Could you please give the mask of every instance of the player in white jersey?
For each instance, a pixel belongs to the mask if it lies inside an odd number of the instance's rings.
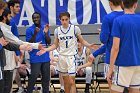
[[[82,65],[86,63],[88,58],[90,54],[90,49],[89,49],[86,47],[82,46],[82,45],[78,40],[78,54],[75,56],[76,60],[76,68],[81,65]],[[90,67],[92,66],[81,69],[77,72],[78,75],[83,76],[85,73],[86,75],[86,84],[85,93],[91,93],[89,91],[89,87],[91,83],[92,77],[92,67]]]
[[[57,50],[58,49],[54,49],[56,50],[50,51],[50,60],[51,58],[50,65],[51,63],[50,67],[51,75],[52,76],[59,74],[60,84],[61,90],[60,88],[60,93],[65,93],[64,90],[64,82],[62,76],[62,74],[58,72],[56,68],[57,68],[58,58],[59,58],[59,54]]]
[[[80,42],[84,45],[89,48],[93,48],[94,49],[96,47],[95,44],[90,44],[86,41],[83,38],[81,34],[81,32],[78,26],[76,26],[69,24],[70,18],[70,14],[67,12],[62,12],[64,13],[60,13],[59,18],[61,22],[62,26],[59,27],[55,29],[55,33],[54,44],[48,48],[45,48],[41,50],[37,53],[37,55],[41,55],[47,51],[51,51],[57,48],[58,48],[59,54],[58,71],[61,71],[59,72],[63,73],[64,85],[65,93],[76,93],[75,77],[76,71],[75,57],[73,56],[77,54],[77,40],[78,38]]]

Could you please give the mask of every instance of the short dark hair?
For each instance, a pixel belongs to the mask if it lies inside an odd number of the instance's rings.
[[[9,13],[10,14],[11,14],[11,10],[10,12],[9,8],[5,8],[4,11],[0,17],[0,22],[3,21],[4,17],[7,17]]]
[[[3,9],[7,7],[6,1],[5,3],[3,0],[0,0],[0,9]]]
[[[32,20],[34,15],[34,14],[38,14],[40,17],[41,19],[41,14],[38,12],[34,12],[32,15]]]
[[[124,8],[129,8],[133,7],[134,4],[138,2],[138,0],[122,0],[123,2]]]
[[[59,14],[59,19],[60,19],[64,16],[68,16],[66,17],[70,18],[70,16],[69,12],[62,12]]]
[[[8,8],[10,9],[10,6],[14,7],[16,3],[17,4],[20,4],[20,1],[18,0],[10,0],[6,3],[8,4]]]
[[[117,6],[122,5],[122,0],[110,0],[108,1],[112,2],[114,6]]]

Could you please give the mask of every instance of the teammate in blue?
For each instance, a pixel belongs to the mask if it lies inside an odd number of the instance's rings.
[[[49,52],[47,52],[40,56],[36,55],[36,53],[40,50],[34,49],[29,53],[30,55],[31,70],[31,74],[29,78],[28,83],[27,93],[31,93],[33,92],[33,88],[35,84],[35,82],[40,73],[41,73],[42,77],[42,93],[49,93],[49,89],[50,75],[50,61]],[[51,42],[50,34],[49,30],[49,26],[47,24],[45,27],[42,25],[41,24],[41,17],[40,13],[36,12],[34,12],[32,16],[32,17],[34,24],[28,28],[27,27],[26,34],[26,41],[33,43],[34,42],[40,42],[45,45],[48,46]]]
[[[113,45],[111,51],[110,64],[109,71],[107,77],[108,83],[112,84],[111,87],[111,93],[122,93],[124,89],[124,87],[129,87],[129,93],[140,93],[140,37],[139,39],[140,33],[140,16],[134,13],[138,5],[137,0],[123,0],[125,14],[115,19],[113,24],[112,31],[113,41]]]

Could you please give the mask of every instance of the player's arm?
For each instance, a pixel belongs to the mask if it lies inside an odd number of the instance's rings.
[[[26,31],[26,41],[28,38],[28,42],[32,43],[35,42],[36,36],[40,30],[37,26],[34,31],[34,34],[32,36],[31,29],[29,27]]]
[[[46,48],[46,51],[52,51],[58,47],[58,45],[59,41],[57,37],[56,39],[55,37],[54,42],[50,47]]]
[[[86,64],[88,61],[89,56],[91,53],[91,51],[88,47],[86,50]]]
[[[92,61],[93,62],[95,58],[94,57],[91,53],[88,58],[87,63],[86,63],[83,65],[77,67],[77,73],[80,69],[84,68],[93,66],[92,65]]]
[[[117,57],[118,55],[120,44],[120,42],[121,30],[119,22],[118,24],[119,20],[115,19],[113,23],[112,31],[111,35],[113,36],[113,45],[111,50],[110,63],[109,71],[107,75],[107,80],[110,86],[112,83],[112,77],[114,69],[114,65]]]
[[[4,35],[5,38],[9,40],[8,41],[15,44],[21,45],[25,44],[24,45],[28,44],[26,45],[31,45],[33,49],[38,49],[39,48],[39,44],[38,43],[34,43],[30,44],[32,43],[25,42],[21,40],[17,37],[14,35],[13,34],[9,29],[3,26],[2,27],[1,29],[4,29],[2,31]]]
[[[41,55],[48,51],[52,51],[58,47],[59,40],[57,39],[59,38],[55,38],[54,40],[54,44],[53,44],[49,47],[48,48],[44,48],[38,52],[37,51],[37,55]]]
[[[113,70],[114,68],[115,61],[117,57],[119,51],[120,39],[121,38],[114,37],[113,40],[113,45],[111,50],[110,63],[110,70]]]
[[[53,51],[50,51],[49,53],[50,57],[50,61],[51,59],[50,64],[52,65],[53,53]]]
[[[51,43],[50,33],[49,29],[49,25],[47,24],[46,24],[44,29],[45,37],[46,44],[50,45]]]
[[[80,43],[83,43],[81,44],[91,49],[96,49],[98,47],[94,44],[90,44],[82,37],[80,28],[77,26],[75,26],[75,34],[78,39],[79,39]]]
[[[108,18],[105,16],[102,23],[101,28],[100,37],[100,41],[104,44],[106,44],[109,38],[110,34],[110,29],[111,31],[109,24]]]
[[[87,48],[86,51],[86,63],[80,66],[82,67],[79,68],[91,67],[92,65],[92,63],[90,57],[91,52],[89,48]]]
[[[92,53],[92,54],[96,59],[97,56],[102,54],[105,53],[106,49],[106,45],[102,45],[101,47]]]
[[[85,46],[91,49],[97,50],[95,49],[99,48],[94,44],[91,44],[86,41],[82,36],[83,35],[79,34],[77,36],[80,42],[81,43]]]

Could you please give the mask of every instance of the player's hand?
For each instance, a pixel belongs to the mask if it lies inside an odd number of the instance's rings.
[[[51,57],[51,61],[54,62],[58,62],[58,58],[53,57],[52,59]]]
[[[41,50],[47,46],[44,44],[40,44],[39,42],[38,49]]]
[[[20,68],[24,69],[25,71],[27,67],[25,64],[24,64],[20,64]]]
[[[0,39],[0,43],[2,46],[6,46],[9,42],[2,37]]]
[[[49,28],[49,24],[46,24],[44,28],[44,32],[47,33],[48,33]]]
[[[39,56],[47,52],[46,48],[42,48],[41,50],[37,52],[37,56],[38,54]]]
[[[93,44],[90,45],[89,48],[95,50],[96,50],[100,47],[98,46],[97,45],[93,43]]]
[[[78,66],[76,72],[77,70],[77,73],[82,69],[81,66]]]
[[[40,28],[36,27],[35,30],[35,34],[37,34],[40,30]]]
[[[32,51],[32,47],[28,44],[24,44],[20,45],[20,49],[19,47],[20,50],[28,51]]]
[[[110,88],[112,84],[113,71],[113,69],[109,69],[108,73],[107,74],[107,81],[109,85]]]

